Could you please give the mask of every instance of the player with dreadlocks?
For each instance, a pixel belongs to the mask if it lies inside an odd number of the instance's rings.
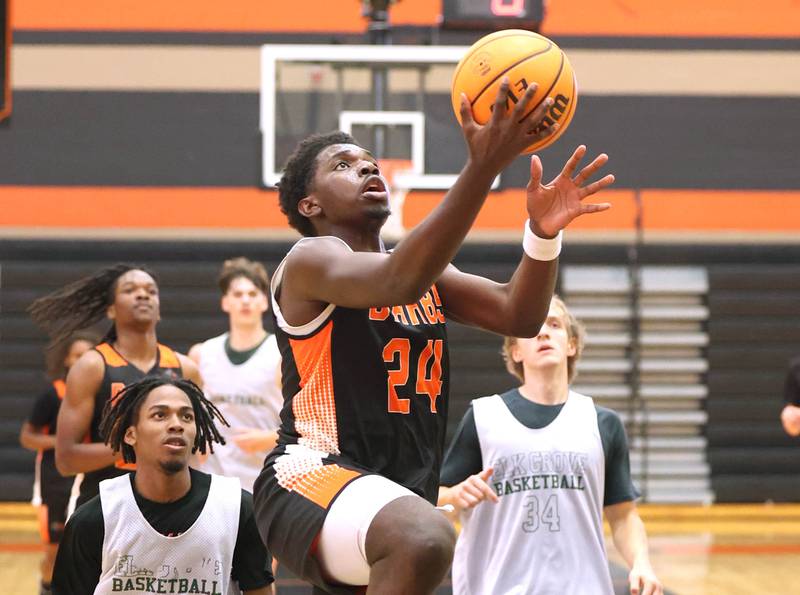
[[[97,494],[100,481],[128,472],[132,467],[126,464],[102,442],[99,429],[100,419],[105,405],[124,386],[147,376],[185,377],[199,383],[201,378],[193,361],[157,342],[156,327],[160,318],[159,289],[154,275],[145,268],[126,264],[117,264],[102,269],[35,301],[29,310],[35,322],[49,333],[54,344],[58,343],[75,331],[92,325],[105,318],[112,320],[112,325],[100,344],[83,355],[70,370],[67,377],[66,392],[59,414],[56,435],[56,464],[62,475],[76,475],[70,506],[70,512]],[[83,440],[88,434],[89,442]]]
[[[265,595],[271,592],[272,577],[268,554],[260,538],[254,517],[252,495],[241,487],[240,479],[208,474],[187,467],[193,452],[213,450],[213,442],[225,443],[214,422],[228,423],[197,385],[188,380],[153,375],[128,385],[105,405],[100,430],[106,445],[136,467],[132,474],[101,481],[99,495],[80,507],[68,521],[55,566],[52,593],[73,595],[118,593],[189,593]]]

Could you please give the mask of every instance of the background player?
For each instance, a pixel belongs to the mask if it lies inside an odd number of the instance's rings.
[[[125,264],[118,264],[100,270],[34,302],[30,309],[33,319],[50,333],[55,343],[75,330],[89,326],[107,317],[113,323],[102,343],[83,355],[70,370],[67,379],[66,394],[59,414],[56,438],[56,463],[59,471],[65,475],[76,475],[71,509],[97,495],[99,481],[130,471],[102,441],[99,432],[99,422],[105,404],[125,385],[149,375],[183,376],[200,383],[196,365],[188,358],[157,342],[156,327],[161,316],[158,286],[154,276],[143,268]]]
[[[650,565],[645,530],[633,502],[638,496],[630,478],[628,447],[622,422],[613,411],[594,405],[592,399],[569,390],[583,346],[583,330],[560,299],[554,298],[544,325],[536,338],[506,338],[503,351],[507,369],[524,384],[506,393],[474,400],[461,422],[443,464],[441,487],[439,505],[452,504],[460,513],[462,525],[453,563],[453,593],[458,594],[486,595],[523,588],[527,594],[565,593],[614,594],[603,539],[603,511],[611,527],[614,543],[631,569],[629,576],[631,594],[660,595],[663,590]]]
[[[219,286],[222,293],[221,308],[229,317],[229,331],[192,347],[188,355],[197,363],[207,398],[222,412],[230,426],[220,429],[227,443],[218,446],[198,467],[206,472],[238,477],[245,489],[252,492],[253,484],[261,469],[265,454],[275,446],[283,398],[280,389],[280,355],[274,335],[269,335],[263,325],[263,316],[269,306],[267,295],[269,281],[264,265],[244,258],[236,258],[224,262],[219,278]]]
[[[270,550],[292,570],[330,592],[351,592],[341,585],[369,585],[369,593],[431,593],[450,566],[454,535],[444,517],[435,509],[449,388],[445,316],[499,333],[536,334],[546,314],[555,279],[560,230],[579,214],[604,210],[610,205],[584,205],[581,200],[613,182],[613,175],[581,187],[608,159],[603,154],[572,178],[586,147],[579,147],[552,184],[541,185],[542,168],[538,157],[532,157],[527,206],[531,223],[525,226],[524,256],[510,282],[502,284],[462,273],[449,265],[485,200],[493,178],[535,139],[552,131],[534,132],[549,104],[527,111],[536,86],[532,84],[510,115],[505,112],[508,80],[502,82],[490,123],[476,125],[465,96],[462,101],[462,125],[470,157],[454,186],[432,213],[389,253],[384,251],[379,233],[389,214],[387,188],[374,157],[343,133],[313,136],[303,141],[288,162],[279,186],[281,205],[290,222],[306,237],[294,246],[272,277],[273,309],[283,362],[282,373],[285,400],[278,448],[269,455],[254,489],[259,526]]]
[[[56,423],[59,409],[66,390],[65,378],[69,369],[83,354],[97,343],[98,337],[90,333],[83,332],[74,334],[48,351],[46,355],[48,374],[52,380],[51,386],[37,398],[27,421],[23,423],[20,434],[20,444],[26,448],[38,451],[35,466],[34,492],[32,502],[38,509],[41,535],[46,547],[40,568],[41,574],[40,595],[49,595],[54,561],[66,520],[70,493],[73,482],[72,478],[61,476],[56,468],[54,455]]]
[[[251,495],[240,487],[240,480],[190,470],[187,464],[193,450],[204,452],[222,439],[214,424],[214,418],[224,421],[212,404],[205,400],[201,389],[189,381],[164,377],[149,377],[127,386],[112,403],[107,403],[101,428],[107,445],[130,463],[136,462],[136,472],[101,482],[99,495],[77,510],[68,522],[54,575],[53,590],[56,595],[81,595],[118,592],[145,593],[213,593],[219,595],[239,593],[227,583],[232,576],[246,595],[267,595],[273,580],[268,564],[268,557],[255,524]]]

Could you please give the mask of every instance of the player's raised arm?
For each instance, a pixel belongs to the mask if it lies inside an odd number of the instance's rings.
[[[101,355],[95,351],[87,351],[71,369],[67,377],[66,393],[59,411],[56,434],[55,460],[57,468],[62,475],[73,475],[103,468],[114,464],[116,457],[109,447],[101,443],[85,443],[84,439],[89,433],[95,406],[95,396],[101,385],[104,373],[104,363]]]
[[[388,215],[385,182],[380,178],[377,164],[369,153],[354,145],[333,145],[321,151],[316,160],[308,195],[298,200],[297,211],[311,222],[313,229],[305,235],[337,235],[347,243],[336,240],[301,242],[288,257],[285,266],[285,288],[291,295],[291,299],[333,304],[354,308],[411,303],[419,298],[437,279],[456,253],[485,200],[494,177],[507,166],[532,142],[553,132],[554,126],[534,133],[550,104],[544,101],[526,116],[536,86],[532,85],[510,114],[506,113],[505,104],[509,81],[505,79],[499,90],[492,118],[483,127],[475,122],[467,99],[462,97],[461,115],[463,132],[468,147],[469,157],[455,184],[436,208],[402,240],[391,254],[363,251],[359,247],[364,244],[363,230],[372,222],[374,238]]]
[[[506,283],[497,283],[484,278],[463,273],[451,265],[437,282],[446,311],[450,318],[507,336],[528,337],[536,335],[547,313],[554,288],[561,242],[560,233],[570,222],[581,215],[604,211],[611,207],[609,203],[586,203],[582,201],[613,183],[615,177],[610,174],[593,183],[586,182],[608,162],[608,156],[602,153],[576,174],[577,166],[586,153],[586,147],[582,145],[576,149],[559,174],[548,184],[542,184],[542,164],[537,155],[531,158],[530,179],[527,189],[527,207],[529,218],[523,231],[523,256],[511,280]]]

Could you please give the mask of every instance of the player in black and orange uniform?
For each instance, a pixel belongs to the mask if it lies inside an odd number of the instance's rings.
[[[90,333],[75,333],[60,344],[47,351],[48,375],[53,379],[50,386],[35,400],[30,416],[21,428],[20,443],[23,447],[37,451],[34,488],[32,503],[38,508],[41,535],[45,550],[40,567],[41,576],[40,595],[49,595],[55,557],[63,534],[72,482],[71,478],[61,476],[56,469],[54,455],[57,415],[66,390],[65,377],[68,370],[84,353],[95,345],[98,338]]]
[[[56,341],[76,328],[83,328],[107,317],[112,321],[112,326],[102,343],[82,356],[68,373],[66,393],[59,415],[56,437],[56,465],[63,475],[76,475],[71,505],[80,505],[98,494],[99,481],[117,476],[130,470],[103,442],[99,432],[99,424],[105,403],[126,385],[150,375],[163,375],[188,378],[199,384],[200,380],[196,365],[188,358],[157,342],[156,327],[160,317],[158,285],[153,275],[141,267],[121,264],[103,269],[34,302],[30,310],[35,321],[48,330]]]
[[[549,104],[529,110],[534,84],[508,116],[505,109],[508,79],[501,84],[492,118],[485,126],[476,125],[466,98],[462,98],[462,125],[470,156],[459,177],[440,205],[391,252],[384,251],[379,232],[389,213],[387,189],[375,159],[347,134],[316,135],[303,141],[287,163],[279,187],[281,205],[291,224],[305,236],[294,246],[274,274],[271,287],[278,342],[281,349],[284,404],[278,447],[269,455],[254,489],[260,529],[269,550],[292,570],[330,593],[350,593],[368,584],[369,593],[430,594],[443,578],[452,558],[454,535],[448,521],[434,509],[445,432],[449,382],[446,317],[502,334],[536,335],[547,312],[555,281],[561,229],[580,214],[607,209],[609,205],[581,204],[582,199],[613,183],[613,175],[583,187],[583,183],[608,160],[604,154],[574,175],[586,148],[580,146],[550,185],[541,185],[542,168],[538,157],[532,157],[527,203],[531,223],[525,225],[524,255],[510,282],[503,284],[457,271],[450,263],[486,198],[493,178],[533,141],[550,133],[536,130]]]

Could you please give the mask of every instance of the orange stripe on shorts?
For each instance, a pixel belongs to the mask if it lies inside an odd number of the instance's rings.
[[[295,481],[292,489],[326,510],[334,498],[349,482],[361,475],[359,472],[341,467],[335,464],[330,464],[315,469],[298,477]]]

